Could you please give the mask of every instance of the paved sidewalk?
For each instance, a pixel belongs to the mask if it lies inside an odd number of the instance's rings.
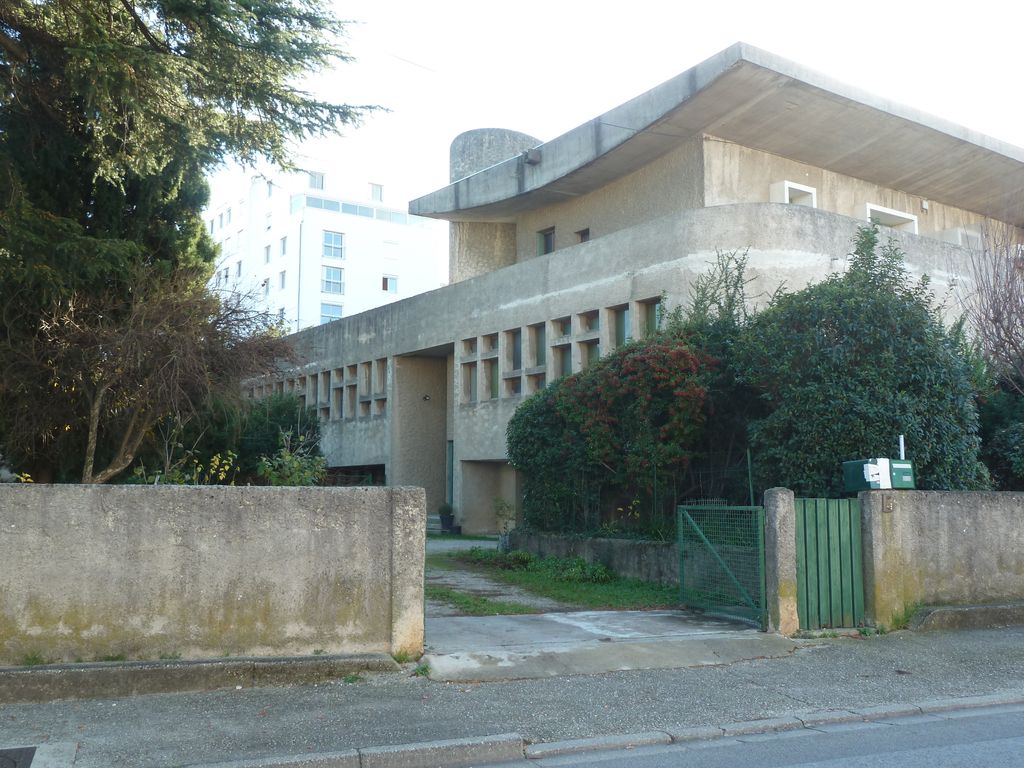
[[[917,707],[931,700],[994,694],[1024,698],[1024,626],[1004,629],[916,633],[903,632],[867,639],[838,638],[803,643],[795,653],[782,657],[684,669],[637,671],[477,684],[436,682],[407,674],[372,674],[360,682],[82,701],[0,706],[0,747],[78,743],[75,768],[195,766],[316,753],[357,754],[346,750],[442,740],[516,734],[534,744],[601,736],[661,731],[671,733],[690,728],[759,720],[824,709],[845,717],[851,709]],[[388,765],[387,751],[366,750],[365,755],[377,755],[377,765]]]

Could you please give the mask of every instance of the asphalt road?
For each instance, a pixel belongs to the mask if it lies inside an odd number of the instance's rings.
[[[0,706],[0,748],[59,742],[77,742],[76,768],[163,768],[479,736],[514,732],[535,743],[779,717],[794,710],[887,705],[1024,690],[1024,626],[994,630],[893,634],[861,640],[839,638],[816,642],[784,658],[752,660],[729,665],[672,670],[651,670],[480,684],[441,683],[396,673],[368,676],[363,682],[161,695]]]
[[[981,766],[1024,767],[1024,705],[980,710],[963,710],[865,723],[851,723],[674,745],[582,753],[500,764],[506,766],[531,766],[535,768],[550,766],[628,766],[632,768],[664,768],[698,764],[703,768],[733,768],[737,766],[823,768],[893,766],[904,768],[977,768]]]

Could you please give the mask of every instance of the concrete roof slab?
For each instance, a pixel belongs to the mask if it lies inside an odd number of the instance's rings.
[[[672,79],[540,146],[540,162],[531,165],[518,155],[409,203],[411,214],[456,220],[509,220],[519,212],[549,205],[572,195],[584,195],[657,159],[685,140],[705,134],[1014,223],[1024,225],[1024,150],[837,82],[780,57],[739,42]]]

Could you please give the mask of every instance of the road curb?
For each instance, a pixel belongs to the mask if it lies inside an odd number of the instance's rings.
[[[125,696],[140,694],[204,691],[222,688],[248,688],[272,685],[301,685],[336,679],[362,672],[400,670],[399,665],[389,655],[375,653],[305,657],[247,657],[211,660],[143,662],[105,662],[0,668],[0,704],[39,703],[58,700]]]
[[[653,731],[633,734],[604,736],[582,739],[552,742],[544,742],[525,745],[525,757],[531,759],[537,759],[572,753],[618,749],[623,749],[641,746],[648,746],[672,743],[672,737],[665,731]]]

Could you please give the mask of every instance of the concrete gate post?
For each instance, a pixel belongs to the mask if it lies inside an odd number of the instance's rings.
[[[791,636],[800,630],[797,608],[796,538],[795,529],[795,493],[787,488],[773,488],[765,491],[764,499],[765,513],[765,559],[766,595],[769,625],[768,630]]]

